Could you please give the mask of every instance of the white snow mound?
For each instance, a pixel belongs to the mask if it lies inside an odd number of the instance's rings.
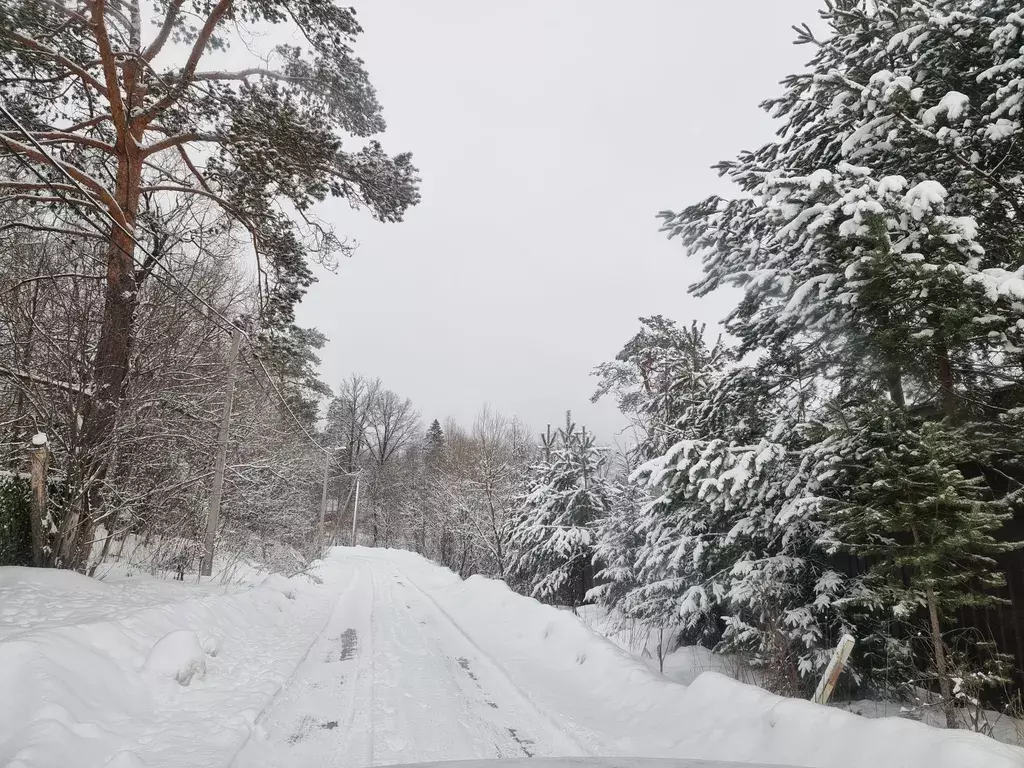
[[[272,573],[262,581],[261,586],[280,593],[290,600],[295,600],[297,596],[296,587],[295,583],[289,578],[279,574]]]
[[[292,675],[329,616],[339,593],[350,583],[353,567],[337,563],[314,563],[310,568],[325,583],[316,585],[294,578],[295,600],[287,600],[280,592],[248,583],[187,583],[135,574],[130,577],[113,568],[102,581],[71,572],[36,568],[0,567],[0,766],[15,768],[190,768],[225,765],[253,734],[252,721]],[[197,658],[195,643],[205,652],[205,683],[184,688],[168,682],[176,677],[182,661],[166,636],[188,627],[197,633],[186,642],[185,660]],[[152,668],[168,664],[168,677],[158,676]]]
[[[221,647],[221,642],[218,636],[208,633],[203,633],[200,637],[200,643],[203,650],[208,657],[216,657],[220,653]]]
[[[194,677],[204,677],[206,670],[206,655],[197,635],[192,630],[175,630],[163,636],[152,648],[145,662],[145,670],[161,677],[172,678],[184,686],[188,686]]]

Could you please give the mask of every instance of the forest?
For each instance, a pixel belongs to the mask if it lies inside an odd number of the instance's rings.
[[[184,579],[197,579],[208,541],[218,555],[297,574],[332,544],[406,548],[468,576],[498,577],[520,592],[572,610],[592,604],[684,645],[701,645],[745,660],[773,693],[807,697],[843,635],[857,641],[839,696],[914,701],[929,690],[949,726],[984,730],[984,707],[1021,711],[1024,692],[1024,510],[1024,292],[1023,13],[1012,0],[829,0],[817,25],[793,28],[810,62],[761,104],[778,129],[774,141],[715,164],[735,194],[672,202],[652,223],[701,269],[700,280],[679,295],[679,317],[645,316],[613,360],[593,362],[593,400],[612,399],[629,425],[613,448],[573,417],[571,402],[541,425],[483,406],[470,424],[427,412],[368,370],[328,383],[319,372],[326,335],[297,323],[295,310],[319,269],[336,270],[351,247],[316,211],[332,198],[393,227],[419,202],[420,175],[410,153],[389,154],[376,138],[385,128],[376,93],[353,47],[361,30],[352,12],[324,0],[294,0],[287,15],[268,3],[217,0],[199,18],[180,0],[157,1],[161,23],[145,41],[132,1],[89,0],[78,5],[43,1],[0,5],[0,449],[0,565],[37,565],[91,573],[111,558]],[[277,45],[234,70],[219,57],[238,18],[302,38],[302,46]],[[687,297],[721,296],[729,305],[718,329],[686,317]],[[31,463],[44,469],[43,500],[31,482]]]

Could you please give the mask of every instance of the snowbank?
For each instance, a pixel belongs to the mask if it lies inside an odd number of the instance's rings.
[[[1024,751],[966,731],[945,731],[900,718],[871,719],[798,700],[781,698],[713,672],[702,673],[689,688],[665,679],[593,631],[576,616],[514,593],[502,582],[473,576],[465,581],[409,552],[360,549],[334,551],[331,556],[342,560],[353,555],[387,559],[428,595],[479,649],[503,669],[524,695],[596,754],[632,755],[639,757],[682,757],[729,761],[750,761],[818,768],[1023,768]]]
[[[144,666],[145,670],[159,677],[173,679],[180,684],[187,687],[195,676],[203,677],[206,672],[206,656],[202,645],[196,633],[190,630],[175,630],[162,637],[153,647],[147,657]]]
[[[675,682],[690,686],[703,672],[717,672],[735,680],[763,687],[763,680],[759,670],[737,655],[715,653],[701,646],[682,646],[670,650],[664,661],[664,676]],[[587,604],[579,609],[579,616],[586,625],[632,655],[654,671],[659,668],[657,654],[659,634],[646,628],[640,622],[611,613],[605,607]],[[854,701],[832,701],[829,706],[869,718],[900,717],[911,719],[939,728],[945,728],[945,715],[939,707],[914,707],[905,703],[891,701],[862,699]],[[982,715],[992,737],[1005,744],[1024,747],[1024,721],[993,710],[985,710]],[[667,630],[664,636],[666,640],[674,634]]]
[[[338,563],[324,563],[317,570],[326,583],[320,587],[303,577],[250,587],[182,583],[135,577],[112,585],[69,572],[23,568],[0,568],[0,692],[0,764],[12,768],[139,768],[143,766],[215,768],[226,764],[250,736],[256,717],[288,679],[323,626],[340,590],[344,589],[350,569]]]

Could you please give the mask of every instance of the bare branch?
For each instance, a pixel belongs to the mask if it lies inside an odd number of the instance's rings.
[[[194,78],[194,73],[217,26],[230,8],[233,0],[220,0],[207,18],[195,41],[178,83],[161,99],[147,111],[144,122],[147,122],[161,113],[178,99],[183,91],[190,85]]]
[[[151,62],[159,53],[169,38],[170,34],[174,27],[184,0],[173,0],[169,5],[168,9],[160,29],[157,35],[141,56],[144,61]]]

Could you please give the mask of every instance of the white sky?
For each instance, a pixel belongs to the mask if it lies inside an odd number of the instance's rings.
[[[411,150],[421,171],[423,201],[399,224],[380,225],[341,201],[332,202],[325,216],[362,244],[357,254],[315,285],[298,311],[299,324],[317,326],[331,338],[321,370],[332,387],[352,371],[383,378],[385,385],[412,399],[427,421],[453,416],[467,424],[484,402],[535,427],[561,422],[565,410],[609,442],[624,423],[611,400],[592,406],[593,367],[612,357],[638,329],[637,317],[660,313],[686,324],[693,318],[715,324],[729,308],[726,296],[696,301],[685,292],[700,269],[658,231],[657,211],[681,208],[711,193],[730,193],[709,165],[770,140],[774,126],[756,105],[780,91],[779,79],[802,68],[812,51],[792,45],[792,23],[814,22],[821,0],[631,0],[353,0],[365,31],[357,47],[378,90],[389,128],[382,140],[390,153]]]

